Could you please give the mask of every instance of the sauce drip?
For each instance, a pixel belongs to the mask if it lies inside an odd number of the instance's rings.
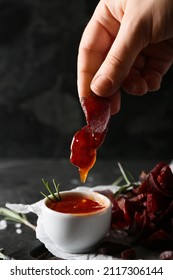
[[[110,118],[110,103],[108,99],[99,97],[92,93],[90,95],[81,99],[81,103],[86,119],[87,125],[82,128],[81,130],[77,131],[72,140],[71,148],[71,152],[70,159],[71,163],[78,167],[79,171],[80,177],[81,182],[85,182],[89,171],[93,166],[96,160],[97,150],[103,142],[105,138],[107,130],[108,123]]]
[[[63,197],[63,200],[59,202],[55,201],[56,202],[49,201],[47,205],[49,208],[55,211],[63,213],[76,214],[83,214],[96,212],[104,208],[104,206],[98,203],[98,202],[88,198],[77,196],[72,195],[74,196],[70,197]]]

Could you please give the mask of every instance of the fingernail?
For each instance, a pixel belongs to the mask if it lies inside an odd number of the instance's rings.
[[[98,76],[92,81],[91,86],[92,91],[96,93],[96,94],[107,95],[111,93],[112,92],[110,92],[113,87],[113,83],[112,80],[107,77],[103,75],[100,75]]]

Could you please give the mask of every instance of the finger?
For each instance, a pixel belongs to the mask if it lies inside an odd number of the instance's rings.
[[[128,93],[132,95],[139,95],[141,96],[147,93],[148,91],[148,85],[145,79],[141,76],[141,72],[134,68],[132,68],[129,74],[125,80],[122,84],[122,88]]]
[[[118,91],[109,97],[111,105],[111,115],[117,114],[120,110],[121,102],[121,96],[120,91]]]
[[[166,61],[158,59],[159,60],[153,59],[149,59],[146,65],[146,67],[144,71],[143,72],[143,78],[145,79],[148,86],[148,91],[155,91],[159,90],[159,89],[161,85],[163,75],[165,74],[168,69],[168,64]]]
[[[143,27],[143,21],[139,22],[134,22],[134,18],[127,14],[127,16],[124,15],[119,31],[116,38],[112,45],[108,54],[100,68],[96,74],[92,82],[91,87],[94,92],[99,95],[110,96],[114,92],[118,90],[123,82],[130,72],[130,70],[136,59],[141,50],[147,45],[148,40],[148,36],[146,36]]]
[[[111,46],[113,41],[113,37],[115,37],[118,31],[119,27],[119,22],[115,20],[106,7],[102,0],[98,5],[91,19],[85,29],[80,43],[78,57],[78,74],[77,72],[78,80],[78,91],[80,97],[85,96],[89,94],[91,90],[90,88],[90,84],[96,72],[97,72],[105,58],[105,57]]]
[[[164,41],[155,45],[151,45],[144,50],[144,55],[148,56],[148,58],[145,67],[143,71],[143,76],[146,81],[147,82],[149,91],[155,91],[159,89],[160,88],[163,76],[165,75],[171,66],[173,61],[173,48],[169,43],[169,41]]]
[[[160,88],[163,77],[170,67],[171,67],[173,58],[173,49],[171,45],[166,41],[155,44],[151,44],[147,46],[137,58],[129,74],[123,83],[123,87],[128,93],[138,95],[142,95],[149,91],[156,91]]]

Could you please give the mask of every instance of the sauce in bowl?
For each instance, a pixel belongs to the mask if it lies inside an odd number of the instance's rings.
[[[43,229],[48,238],[53,242],[53,246],[63,251],[70,253],[82,253],[91,251],[105,236],[109,230],[110,226],[112,209],[112,204],[110,200],[105,196],[97,192],[87,191],[64,191],[59,193],[62,201],[54,201],[52,196],[43,200],[42,207],[42,219]]]
[[[100,203],[101,202],[96,201],[91,198],[87,197],[82,197],[76,194],[71,193],[71,196],[65,196],[60,202],[54,201],[49,201],[47,204],[48,207],[53,210],[59,212],[63,213],[78,214],[84,214],[96,212],[101,210],[105,208],[105,206]]]

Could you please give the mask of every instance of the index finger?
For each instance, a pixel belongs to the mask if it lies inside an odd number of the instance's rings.
[[[90,85],[93,78],[96,72],[97,72],[105,58],[114,40],[119,29],[119,23],[112,15],[104,3],[100,1],[91,19],[85,29],[79,46],[78,61],[78,89],[79,97],[87,96],[91,92]]]

